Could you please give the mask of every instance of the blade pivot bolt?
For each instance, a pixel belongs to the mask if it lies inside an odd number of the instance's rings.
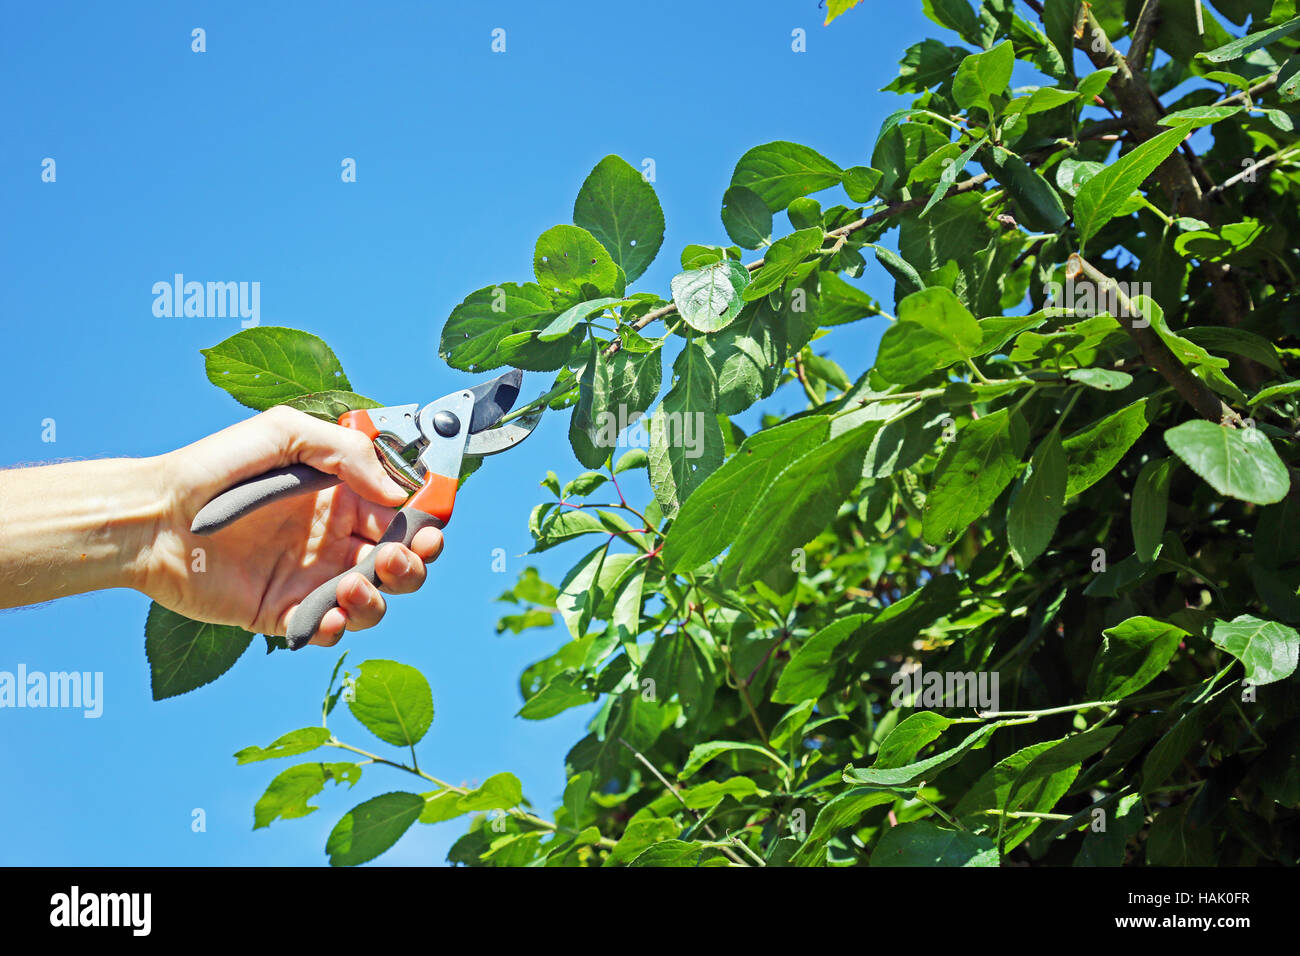
[[[432,418],[433,426],[440,436],[447,438],[453,437],[459,432],[461,424],[457,416],[450,411],[437,411]]]

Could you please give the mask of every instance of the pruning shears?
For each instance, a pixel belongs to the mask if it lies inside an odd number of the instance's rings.
[[[518,397],[523,372],[515,369],[481,385],[454,392],[424,405],[414,404],[348,411],[339,416],[339,424],[367,434],[388,474],[412,495],[400,509],[373,550],[354,567],[319,586],[295,609],[288,622],[286,642],[295,651],[309,642],[327,611],[336,606],[337,585],[344,575],[355,570],[377,585],[375,562],[379,545],[397,541],[409,547],[416,533],[426,527],[444,528],[452,514],[464,459],[494,455],[519,445],[536,427],[546,404],[509,422],[501,422]],[[198,535],[215,532],[265,504],[289,496],[315,492],[340,483],[340,477],[300,464],[274,469],[234,485],[211,500],[194,518],[190,530]]]

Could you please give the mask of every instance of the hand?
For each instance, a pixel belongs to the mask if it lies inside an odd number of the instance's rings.
[[[273,635],[285,635],[289,617],[300,602],[319,585],[358,563],[374,546],[407,494],[385,473],[368,438],[362,434],[281,405],[158,459],[163,481],[163,509],[137,586],[161,604],[189,617]],[[415,535],[410,550],[399,543],[386,544],[375,565],[382,588],[377,588],[358,573],[348,574],[337,586],[338,607],[327,612],[311,644],[335,645],[345,631],[373,627],[387,610],[384,593],[412,593],[425,582],[425,564],[442,552],[442,532],[428,527]],[[274,468],[301,462],[342,478],[344,483],[318,493],[295,496],[266,504],[212,535],[200,536],[188,532],[193,517],[208,501],[235,483]]]

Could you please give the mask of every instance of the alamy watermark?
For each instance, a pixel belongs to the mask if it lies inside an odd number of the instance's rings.
[[[972,707],[983,713],[999,711],[999,674],[995,671],[925,671],[918,665],[913,668],[904,667],[890,677],[890,682],[895,686],[890,698],[893,708],[957,708]]]
[[[706,431],[711,416],[703,412],[686,412],[664,411],[661,406],[648,416],[638,411],[630,411],[626,405],[620,404],[615,409],[598,413],[594,418],[595,433],[594,438],[599,447],[649,448],[651,441],[651,432],[661,431],[666,445],[685,449],[684,459],[695,459],[703,456]]]
[[[156,281],[151,288],[154,299],[152,309],[154,317],[241,318],[242,328],[256,327],[260,321],[260,281],[203,282],[185,281],[184,274],[176,273],[171,281]]]
[[[1088,280],[1076,282],[1073,277],[1067,277],[1066,282],[1050,281],[1044,285],[1045,302],[1043,312],[1048,317],[1076,316],[1087,317],[1108,314],[1117,319],[1127,319],[1133,328],[1147,328],[1151,322],[1132,307],[1138,296],[1152,297],[1151,282],[1122,282],[1114,280],[1103,286]]]
[[[0,670],[0,708],[47,708],[82,709],[84,718],[99,718],[103,711],[103,672],[28,672],[26,664],[18,664],[16,672]]]

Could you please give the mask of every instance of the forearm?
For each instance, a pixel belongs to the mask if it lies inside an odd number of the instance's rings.
[[[165,494],[160,474],[160,459],[106,459],[0,471],[0,608],[37,603],[72,594],[113,587],[142,587],[150,548],[164,510]]]

